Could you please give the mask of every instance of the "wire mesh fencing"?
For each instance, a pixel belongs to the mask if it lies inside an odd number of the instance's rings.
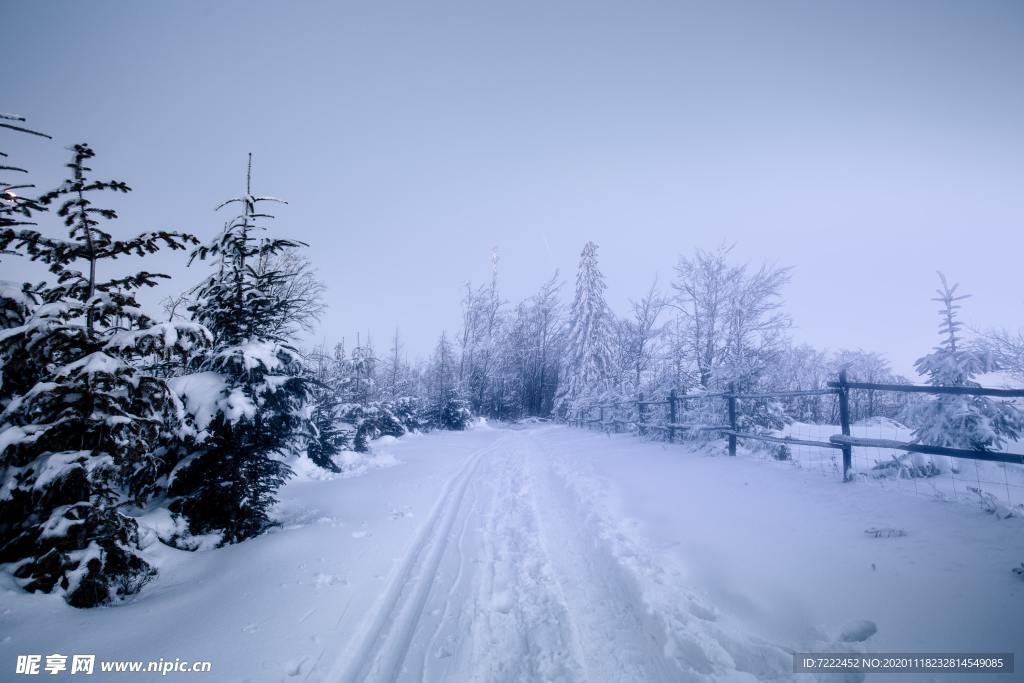
[[[827,388],[763,393],[738,393],[731,387],[727,392],[688,394],[672,391],[666,396],[613,401],[583,407],[576,416],[577,425],[619,433],[630,433],[646,438],[724,448],[731,455],[741,452],[747,457],[784,462],[845,481],[862,480],[913,494],[946,499],[972,499],[999,516],[1024,514],[1024,453],[1001,450],[957,448],[922,443],[914,438],[914,430],[895,419],[924,394],[965,394],[1013,400],[1024,397],[1024,391],[981,387],[952,387],[875,384],[850,382],[843,371],[836,382],[829,382]],[[1013,442],[1008,447],[1022,449],[1024,445]]]

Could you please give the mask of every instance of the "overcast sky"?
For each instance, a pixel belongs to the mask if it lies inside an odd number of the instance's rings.
[[[1024,326],[1024,3],[1016,2],[519,2],[162,2],[1,2],[0,61],[4,66],[2,110],[23,114],[55,142],[4,135],[2,146],[45,189],[60,181],[68,143],[93,144],[97,174],[127,180],[135,192],[109,200],[122,214],[115,235],[169,226],[210,238],[224,223],[212,208],[243,190],[246,152],[254,152],[254,189],[291,202],[277,212],[276,233],[308,241],[331,304],[319,335],[331,341],[370,330],[381,350],[397,325],[413,357],[427,352],[442,328],[457,329],[461,285],[488,278],[490,249],[499,247],[502,293],[513,302],[528,295],[557,268],[571,281],[583,242],[596,240],[612,307],[622,314],[657,274],[667,284],[679,254],[734,242],[740,258],[794,266],[787,301],[795,339],[821,347],[881,349],[903,373],[935,343],[934,270],[941,269],[974,297],[964,306],[967,322],[981,326]],[[158,256],[155,264],[176,276],[164,293],[184,288],[204,275],[177,256]],[[26,277],[28,268],[10,259],[0,263],[4,280]]]

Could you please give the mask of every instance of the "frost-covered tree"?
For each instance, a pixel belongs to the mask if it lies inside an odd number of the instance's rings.
[[[928,445],[977,450],[999,450],[1008,439],[1014,441],[1024,430],[1024,414],[1011,402],[995,400],[989,397],[957,394],[938,394],[929,400],[914,404],[907,421],[914,426],[914,442]],[[932,352],[916,361],[915,368],[926,377],[929,384],[938,387],[979,387],[973,377],[988,370],[988,358],[976,349],[966,345],[961,337],[962,323],[958,320],[960,304],[968,295],[957,295],[958,284],[949,285],[944,275],[939,273],[941,285],[933,301],[941,303],[939,332],[942,339]],[[919,455],[913,461],[919,473],[939,472],[947,466],[956,466],[943,458],[930,459]]]
[[[467,402],[461,397],[457,374],[457,363],[454,350],[445,333],[441,334],[428,370],[425,384],[426,398],[426,417],[430,426],[439,429],[464,430],[472,416]]]
[[[382,394],[392,402],[396,402],[400,398],[408,396],[412,390],[411,374],[408,362],[403,355],[403,345],[397,327],[383,367]]]
[[[379,361],[374,350],[371,338],[368,334],[365,345],[361,339],[361,335],[357,335],[357,342],[351,353],[351,357],[349,362],[348,401],[361,405],[366,405],[375,400],[377,392],[376,372]]]
[[[581,253],[576,282],[575,294],[570,313],[564,364],[555,403],[555,412],[563,418],[572,415],[580,403],[595,398],[608,389],[608,383],[612,375],[612,360],[609,346],[611,334],[610,326],[611,318],[604,296],[606,286],[597,262],[597,243],[587,242]]]
[[[991,359],[992,368],[1004,371],[1019,381],[1024,381],[1024,329],[1013,331],[1004,329],[985,332],[979,339],[974,340],[974,347],[984,356]]]
[[[466,283],[466,293],[463,300],[463,320],[458,377],[460,387],[469,399],[471,407],[478,414],[502,418],[506,406],[504,380],[501,376],[502,344],[505,333],[504,306],[498,291],[498,256],[496,248],[491,255],[491,279],[489,284],[474,289],[470,283]]]
[[[560,359],[564,346],[564,307],[559,297],[562,285],[557,270],[550,279],[544,282],[538,291],[527,303],[527,315],[529,322],[529,364],[523,391],[523,396],[527,413],[536,416],[544,416],[551,413],[559,381]]]
[[[504,384],[504,396],[506,415],[518,415],[545,416],[550,414],[557,384],[562,340],[562,306],[557,295],[561,286],[557,271],[553,277],[544,283],[536,294],[518,304],[509,318],[500,346],[499,362],[500,376]]]
[[[304,243],[273,237],[260,222],[271,217],[260,210],[263,203],[284,201],[251,192],[251,154],[244,195],[219,206],[239,205],[242,213],[230,220],[213,241],[194,250],[192,260],[212,259],[215,271],[199,286],[192,311],[195,318],[212,332],[216,346],[202,360],[196,374],[173,379],[196,420],[200,443],[174,474],[170,493],[176,497],[170,509],[187,517],[191,534],[216,534],[222,543],[238,542],[261,533],[271,525],[270,509],[276,501],[276,492],[292,473],[283,458],[305,442],[314,433],[307,414],[308,383],[303,376],[302,358],[282,334],[291,311],[278,296],[285,273],[266,266]]]
[[[622,341],[621,368],[626,385],[624,389],[631,395],[644,389],[645,376],[652,367],[656,359],[662,328],[657,322],[667,302],[659,292],[656,279],[641,299],[631,301],[631,316],[620,323],[621,330],[620,337]]]
[[[676,267],[676,278],[673,285],[677,293],[677,307],[683,314],[685,352],[695,366],[699,386],[703,389],[716,389],[734,381],[742,391],[756,386],[762,374],[775,362],[784,345],[789,319],[781,310],[781,290],[789,279],[789,270],[766,264],[753,271],[745,264],[737,265],[730,261],[731,248],[722,248],[714,252],[697,251],[692,257],[681,257]]]
[[[337,454],[349,448],[349,431],[342,421],[344,402],[342,398],[343,386],[347,380],[346,363],[343,347],[337,345],[333,353],[321,346],[308,355],[307,362],[309,367],[310,389],[311,420],[316,431],[307,448],[308,457],[317,465],[330,471],[337,472],[341,470],[333,459]]]
[[[194,325],[156,325],[142,313],[133,295],[137,289],[155,285],[160,275],[144,271],[103,280],[101,270],[117,257],[150,254],[165,246],[176,250],[195,240],[191,236],[162,230],[119,241],[99,226],[117,216],[113,210],[93,206],[92,195],[102,191],[129,192],[124,182],[92,180],[86,162],[95,155],[87,145],[74,145],[70,179],[40,198],[41,205],[55,204],[70,237],[53,239],[34,230],[20,229],[9,242],[17,251],[46,264],[55,278],[34,290],[42,303],[27,302],[25,320],[0,332],[5,400],[0,418],[0,562],[15,564],[13,574],[27,591],[59,591],[75,607],[95,606],[134,593],[156,572],[138,553],[137,523],[121,511],[126,506],[142,503],[162,487],[182,432],[182,406],[163,380],[143,373],[132,361],[142,355],[206,343],[205,331]]]

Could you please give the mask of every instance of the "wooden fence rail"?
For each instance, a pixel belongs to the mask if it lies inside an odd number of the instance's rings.
[[[850,427],[849,392],[862,390],[947,395],[973,395],[1006,398],[1024,398],[1024,390],[966,386],[938,386],[849,382],[845,368],[839,374],[838,381],[826,383],[828,388],[819,389],[743,394],[737,393],[733,384],[725,393],[681,394],[672,389],[667,398],[658,400],[645,399],[642,393],[634,400],[621,400],[587,406],[578,411],[575,422],[579,425],[634,425],[641,436],[648,431],[666,432],[670,442],[675,440],[676,432],[696,431],[717,432],[727,438],[729,456],[735,456],[737,441],[742,439],[789,445],[817,447],[842,451],[844,481],[852,480],[852,454],[855,447],[881,448],[932,455],[1024,465],[1024,454],[944,447],[882,439],[852,437]],[[820,441],[742,432],[737,428],[742,401],[814,396],[835,395],[839,403],[840,434],[832,435],[828,441]],[[707,401],[716,399],[725,400],[729,424],[713,425],[678,422],[678,406],[685,401]],[[605,410],[617,408],[624,405],[636,405],[636,419],[605,418]],[[647,420],[647,409],[653,406],[667,406],[666,422],[661,423]],[[591,410],[599,410],[598,418],[590,418]]]

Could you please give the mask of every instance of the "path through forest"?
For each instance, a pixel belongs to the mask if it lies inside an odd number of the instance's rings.
[[[964,503],[918,496],[863,480],[847,485],[819,469],[670,445],[546,424],[512,426],[480,425],[465,433],[436,433],[375,442],[373,456],[346,477],[328,477],[309,466],[282,490],[279,529],[251,541],[208,552],[186,553],[155,543],[144,552],[161,569],[158,578],[130,603],[108,609],[75,611],[56,596],[27,595],[13,586],[0,586],[0,649],[11,661],[16,653],[95,653],[99,659],[203,659],[238,681],[739,681],[792,679],[792,650],[928,651],[1012,651],[1024,641],[1024,583],[1010,571],[1024,558],[1024,519],[1000,520]],[[877,537],[864,531],[874,528],[898,529],[903,535]],[[199,675],[179,674],[161,680],[199,680]]]

